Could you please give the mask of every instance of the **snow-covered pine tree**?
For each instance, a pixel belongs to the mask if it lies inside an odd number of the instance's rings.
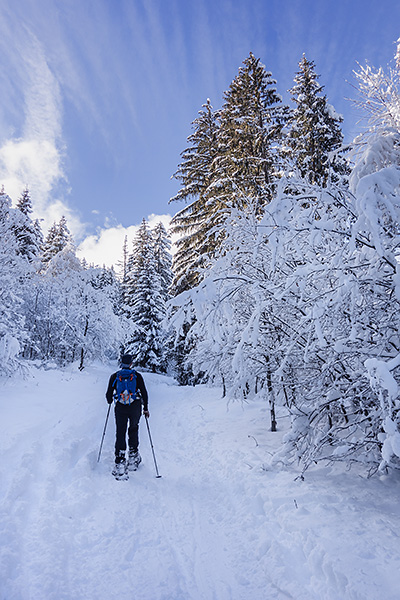
[[[23,313],[26,324],[27,332],[22,352],[23,358],[32,358],[34,342],[29,325],[32,323],[30,318],[33,306],[35,305],[38,279],[38,273],[42,266],[40,260],[41,250],[43,242],[43,235],[39,220],[32,221],[31,217],[32,209],[32,204],[28,188],[26,188],[17,202],[14,219],[14,229],[17,245],[17,254],[26,261],[28,261],[29,265],[24,279],[20,278],[20,290],[23,300]],[[39,316],[35,315],[33,323]]]
[[[328,182],[328,174],[344,175],[348,172],[346,163],[339,155],[333,156],[332,153],[341,147],[343,140],[341,129],[342,118],[328,102],[322,86],[318,83],[319,76],[315,71],[315,63],[308,60],[304,54],[299,64],[299,69],[294,78],[295,85],[289,90],[296,106],[292,113],[290,131],[287,139],[293,163],[303,178],[311,184],[315,183],[325,187]],[[332,170],[329,169],[332,162]]]
[[[278,172],[281,165],[280,142],[283,128],[286,122],[288,109],[282,105],[281,97],[276,92],[275,82],[258,59],[251,52],[225,95],[225,103],[218,116],[218,128],[213,129],[213,136],[206,135],[207,142],[213,141],[212,152],[207,154],[207,165],[210,176],[201,189],[201,202],[192,204],[173,219],[173,225],[179,222],[183,227],[173,231],[183,235],[174,266],[175,273],[174,288],[176,294],[199,284],[221,248],[232,212],[249,211],[253,213],[255,207],[259,219],[262,215],[264,207],[272,198],[279,178]],[[186,351],[196,345],[196,335],[191,335],[186,339],[191,327],[188,317],[194,318],[195,311],[187,306],[185,310],[186,317],[177,337],[177,344]],[[193,255],[196,261],[195,277],[187,286],[188,276],[192,276]],[[190,228],[185,226],[182,216],[190,215]],[[188,361],[181,359],[180,366],[188,364],[189,371],[193,370]],[[204,121],[209,125],[209,118]]]
[[[170,344],[170,357],[168,362],[175,377],[180,385],[193,385],[202,380],[203,376],[208,377],[208,373],[199,369],[194,356],[194,350],[196,346],[197,339],[196,328],[196,312],[192,302],[193,294],[197,293],[198,285],[196,287],[181,293],[173,298],[169,307],[168,321],[171,332],[168,341]]]
[[[37,257],[41,258],[44,241],[44,238],[42,228],[39,219],[35,219],[34,223],[33,224],[35,239],[37,241],[38,249]]]
[[[193,132],[188,139],[190,145],[182,154],[182,160],[174,177],[179,180],[182,186],[178,193],[171,201],[183,200],[188,204],[171,219],[171,233],[177,235],[176,248],[172,262],[173,278],[171,289],[172,295],[177,295],[196,286],[201,280],[203,271],[210,261],[214,244],[211,239],[210,230],[212,226],[209,208],[206,197],[207,191],[215,180],[214,164],[218,149],[219,112],[214,110],[208,98],[199,113],[198,117],[192,124]],[[192,344],[187,338],[192,324],[186,321],[179,331],[173,344],[172,353],[176,367],[176,377],[181,384],[187,384],[193,381],[193,375],[191,367],[186,363],[185,358]]]
[[[39,255],[42,238],[40,226],[38,222],[34,222],[31,218],[32,208],[32,204],[28,189],[26,188],[23,192],[16,205],[18,217],[15,227],[15,232],[18,248],[18,254],[26,258],[31,262]]]
[[[207,262],[210,251],[209,242],[210,217],[205,195],[214,180],[214,162],[218,149],[218,133],[219,125],[218,112],[214,110],[208,98],[199,113],[199,117],[191,124],[194,130],[187,140],[191,144],[181,155],[183,160],[179,165],[174,177],[181,183],[181,189],[170,201],[184,201],[188,204],[171,219],[171,232],[178,235],[176,246],[176,252],[173,259],[173,271],[174,275],[172,287],[173,293],[176,294],[195,286],[199,281],[203,263]]]
[[[42,247],[42,262],[46,265],[56,254],[60,252],[68,245],[72,243],[72,237],[67,225],[66,217],[63,215],[58,223],[54,222],[50,228]]]
[[[0,195],[0,327],[0,370],[7,374],[18,365],[16,359],[22,348],[26,338],[25,323],[23,313],[23,294],[27,273],[29,269],[28,264],[18,253],[18,245],[15,233],[18,217],[17,211],[12,208],[10,198],[2,188]]]
[[[172,232],[183,236],[177,243],[178,250],[174,259],[174,291],[178,293],[196,285],[201,281],[201,272],[218,249],[224,237],[224,224],[232,207],[245,209],[248,197],[257,198],[259,215],[272,197],[278,179],[281,160],[280,143],[283,128],[287,120],[288,109],[282,105],[282,100],[276,91],[276,82],[258,59],[251,52],[225,94],[225,100],[222,110],[214,113],[209,100],[194,123],[196,130],[189,139],[193,145],[183,153],[184,160],[175,176],[183,183],[182,189],[173,200],[195,197],[195,201],[172,218]]]
[[[171,243],[170,238],[162,222],[160,222],[153,228],[154,250],[157,272],[160,278],[161,289],[164,300],[166,303],[170,298],[170,293],[172,281],[172,268]]]
[[[126,302],[126,296],[128,280],[128,261],[129,257],[128,248],[128,239],[125,235],[122,251],[122,259],[117,265],[119,269],[121,283],[120,290],[120,296],[121,294],[120,303],[122,307]]]
[[[138,367],[146,368],[154,372],[165,371],[165,359],[163,355],[163,333],[161,322],[165,313],[165,304],[160,277],[157,271],[157,265],[154,250],[154,239],[146,219],[143,219],[134,240],[128,267],[128,282],[127,301],[130,317],[137,328],[135,335],[125,344],[124,351],[133,355],[135,363]]]
[[[249,198],[257,199],[259,215],[263,214],[263,207],[272,199],[279,175],[280,159],[279,146],[283,128],[287,120],[288,108],[283,106],[281,97],[276,91],[276,82],[259,59],[251,52],[241,66],[237,75],[224,95],[224,104],[220,114],[220,125],[218,133],[218,151],[215,168],[219,182],[209,191],[208,203],[215,201],[215,211],[220,214],[231,206],[238,208],[245,208]]]

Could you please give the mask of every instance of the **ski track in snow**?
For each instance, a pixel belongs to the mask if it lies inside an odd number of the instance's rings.
[[[97,365],[82,372],[36,371],[25,381],[2,380],[0,391],[0,600],[310,600],[399,600],[400,544],[399,477],[365,479],[352,472],[346,474],[339,468],[318,468],[308,473],[304,482],[295,479],[295,471],[268,468],[269,453],[277,446],[281,433],[269,433],[268,411],[260,403],[226,406],[218,390],[200,386],[192,388],[177,387],[170,378],[143,373],[150,397],[150,423],[157,460],[162,478],[157,480],[144,420],[140,430],[142,465],[127,481],[116,481],[111,475],[113,461],[114,423],[111,411],[100,464],[97,456],[107,410],[104,393],[112,369]]]

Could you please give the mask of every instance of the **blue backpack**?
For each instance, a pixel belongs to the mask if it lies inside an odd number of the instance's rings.
[[[133,369],[124,368],[116,373],[116,400],[121,403],[130,405],[136,398],[136,373]]]

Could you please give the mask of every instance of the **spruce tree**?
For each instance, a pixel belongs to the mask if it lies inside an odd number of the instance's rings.
[[[218,152],[218,141],[219,115],[213,108],[208,98],[199,113],[199,117],[193,121],[192,126],[194,130],[188,139],[190,146],[181,155],[183,160],[174,176],[180,182],[182,186],[177,195],[173,197],[171,201],[184,201],[188,204],[171,219],[171,233],[179,235],[176,245],[177,249],[173,259],[173,269],[174,277],[172,287],[173,293],[177,294],[198,284],[201,277],[200,273],[209,251],[209,224],[206,192],[215,180],[214,173],[214,162]]]
[[[163,354],[163,334],[161,326],[161,322],[165,312],[165,303],[163,298],[160,277],[157,271],[157,265],[154,250],[154,240],[147,222],[144,218],[133,243],[133,251],[129,262],[127,303],[129,307],[129,314],[137,328],[137,334],[125,345],[125,351],[133,355],[136,366],[147,368],[154,372],[165,370]]]
[[[121,270],[121,284],[122,302],[125,302],[125,295],[127,282],[128,264],[128,239],[126,235],[125,236],[123,246],[123,252],[122,261],[118,262],[118,266]]]
[[[215,114],[208,100],[195,123],[195,131],[189,139],[193,145],[182,154],[184,161],[174,176],[182,182],[182,189],[172,200],[188,199],[194,197],[194,201],[172,218],[172,232],[181,236],[177,243],[177,250],[173,264],[174,276],[173,289],[175,294],[198,285],[203,276],[202,272],[219,249],[224,238],[224,230],[231,208],[246,210],[250,197],[252,203],[257,202],[259,216],[263,214],[263,208],[273,197],[281,161],[279,147],[283,127],[287,118],[287,108],[283,107],[281,98],[276,91],[276,82],[258,59],[251,52],[225,94],[223,109]]]
[[[312,184],[316,184],[326,187],[328,181],[330,165],[337,174],[346,174],[347,170],[344,160],[337,156],[331,165],[330,153],[338,149],[342,145],[343,137],[341,130],[342,117],[328,104],[326,96],[323,92],[323,87],[318,82],[319,76],[315,71],[315,63],[308,60],[304,54],[299,64],[299,69],[294,79],[295,85],[289,90],[296,105],[292,115],[288,143],[291,150],[291,157],[301,176]]]
[[[48,264],[52,258],[60,252],[67,246],[72,243],[72,237],[68,228],[65,216],[62,216],[58,223],[53,223],[48,232],[48,234],[43,244],[42,251],[42,261],[44,264]]]
[[[169,236],[162,222],[160,222],[153,228],[154,250],[156,265],[156,270],[159,275],[162,295],[166,303],[170,297],[170,291],[172,280],[172,259],[170,251],[171,247],[171,244]]]
[[[225,100],[220,116],[219,141],[219,150],[216,162],[219,185],[211,194],[217,201],[216,209],[220,212],[222,207],[232,205],[238,208],[245,207],[249,197],[256,198],[262,215],[262,207],[270,201],[273,196],[278,176],[280,157],[276,147],[281,137],[282,129],[286,121],[288,109],[283,106],[281,97],[277,94],[275,81],[260,60],[251,52],[225,94]]]
[[[15,233],[17,241],[18,250],[18,254],[26,258],[31,262],[34,258],[38,256],[40,250],[40,246],[42,242],[42,235],[38,221],[33,222],[31,218],[32,208],[32,204],[28,189],[26,188],[23,192],[17,203],[17,221],[15,225]]]
[[[12,207],[10,198],[2,188],[0,192],[0,313],[0,372],[7,373],[16,366],[16,356],[22,347],[26,337],[26,333],[23,312],[23,294],[28,267],[26,262],[18,254],[18,247],[15,232],[15,227],[17,220],[15,216],[16,211]]]

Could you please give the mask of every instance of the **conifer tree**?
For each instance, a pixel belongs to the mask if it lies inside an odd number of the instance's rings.
[[[320,185],[324,187],[327,185],[329,169],[331,160],[329,154],[342,146],[343,136],[341,130],[342,118],[327,101],[327,97],[323,92],[323,87],[318,82],[319,75],[315,73],[315,63],[308,60],[304,54],[299,64],[299,69],[294,79],[295,85],[289,90],[296,105],[292,115],[288,143],[291,150],[291,157],[301,176],[306,179],[308,183]],[[347,174],[347,168],[343,158],[336,157],[332,165],[333,171],[337,174]]]
[[[272,198],[278,177],[280,161],[279,143],[287,116],[287,108],[283,107],[281,98],[276,91],[276,82],[257,58],[251,52],[225,95],[225,102],[221,111],[214,113],[209,102],[204,106],[199,118],[194,122],[195,131],[189,139],[192,143],[191,148],[183,153],[184,161],[179,167],[176,176],[184,186],[172,200],[195,198],[193,202],[172,218],[172,231],[182,236],[178,241],[173,265],[174,275],[173,289],[175,294],[196,286],[202,279],[202,270],[207,267],[224,239],[224,227],[232,207],[245,210],[249,197],[257,199],[259,216],[261,216],[265,205]]]
[[[214,163],[218,150],[218,140],[219,118],[218,113],[214,110],[208,98],[199,113],[199,117],[191,124],[194,130],[188,139],[190,145],[181,155],[183,160],[174,176],[180,182],[182,186],[177,195],[173,197],[171,201],[184,201],[188,204],[171,219],[171,232],[179,236],[176,244],[177,250],[173,259],[173,269],[174,277],[172,287],[173,293],[177,294],[196,285],[200,279],[200,271],[209,251],[208,240],[209,229],[208,210],[206,194],[214,179]]]
[[[144,218],[133,243],[133,251],[129,261],[127,302],[131,319],[137,327],[137,334],[125,345],[125,351],[133,355],[137,366],[146,368],[154,372],[164,370],[163,345],[163,335],[161,323],[165,310],[165,306],[159,274],[157,272],[157,265],[154,250],[154,240],[147,222]]]
[[[170,289],[172,281],[172,259],[170,251],[171,247],[171,244],[169,236],[162,222],[159,222],[153,230],[154,246],[154,250],[156,265],[156,270],[160,278],[161,291],[165,302],[167,302],[170,297]]]
[[[180,179],[183,185],[182,189],[173,200],[194,197],[194,201],[172,218],[172,232],[180,235],[173,263],[174,279],[172,288],[175,295],[199,285],[220,249],[226,234],[226,228],[232,210],[248,210],[256,205],[258,218],[262,216],[264,207],[273,197],[278,179],[281,159],[280,142],[288,111],[282,104],[271,75],[251,52],[225,95],[225,102],[221,111],[214,113],[209,102],[204,106],[199,118],[194,123],[196,129],[190,139],[194,145],[183,154],[185,160],[175,176]],[[175,348],[180,357],[197,342],[190,334],[195,312],[188,309],[185,326],[180,329]],[[193,380],[192,366],[180,358],[178,359],[179,377],[181,381]]]
[[[23,289],[27,266],[26,262],[18,255],[18,247],[15,232],[15,210],[11,206],[11,200],[2,187],[0,194],[0,316],[0,371],[7,372],[15,366],[15,359],[21,348],[26,335],[22,308],[23,302]]]
[[[28,188],[25,188],[25,189],[22,193],[17,203],[17,207],[23,214],[27,216],[31,214],[32,212],[32,204]]]
[[[40,223],[39,219],[35,219],[33,223],[34,233],[36,242],[38,247],[38,251],[37,256],[40,256],[43,246],[44,240],[42,228],[40,224]]]
[[[128,247],[128,238],[125,234],[122,250],[122,258],[117,263],[118,274],[117,278],[118,282],[118,297],[116,303],[118,308],[117,312],[121,317],[122,315],[129,320],[130,315],[129,304],[129,292],[131,288],[129,275],[131,262],[132,262],[133,256],[129,254]]]
[[[44,242],[42,250],[42,260],[44,264],[48,264],[53,257],[64,249],[67,245],[72,244],[72,237],[68,228],[65,216],[62,216],[58,223],[53,223],[48,232],[48,234]]]
[[[288,109],[282,105],[282,98],[277,94],[275,81],[260,60],[251,52],[225,94],[225,101],[220,116],[219,141],[220,146],[216,162],[219,184],[212,194],[223,207],[231,205],[239,208],[246,205],[248,197],[257,198],[261,215],[263,206],[271,200],[278,176],[280,157],[277,147],[287,116]],[[222,207],[218,206],[216,210],[220,211]]]
[[[37,221],[33,222],[30,216],[32,212],[32,204],[28,189],[26,188],[23,192],[17,203],[17,211],[18,217],[15,226],[15,232],[18,248],[17,253],[26,258],[31,262],[34,258],[38,256],[40,250],[40,246],[42,242],[42,236],[39,222]]]
[[[123,252],[122,261],[117,264],[121,269],[121,281],[122,301],[125,302],[125,294],[127,282],[128,264],[128,239],[126,235],[125,236],[123,246]]]

